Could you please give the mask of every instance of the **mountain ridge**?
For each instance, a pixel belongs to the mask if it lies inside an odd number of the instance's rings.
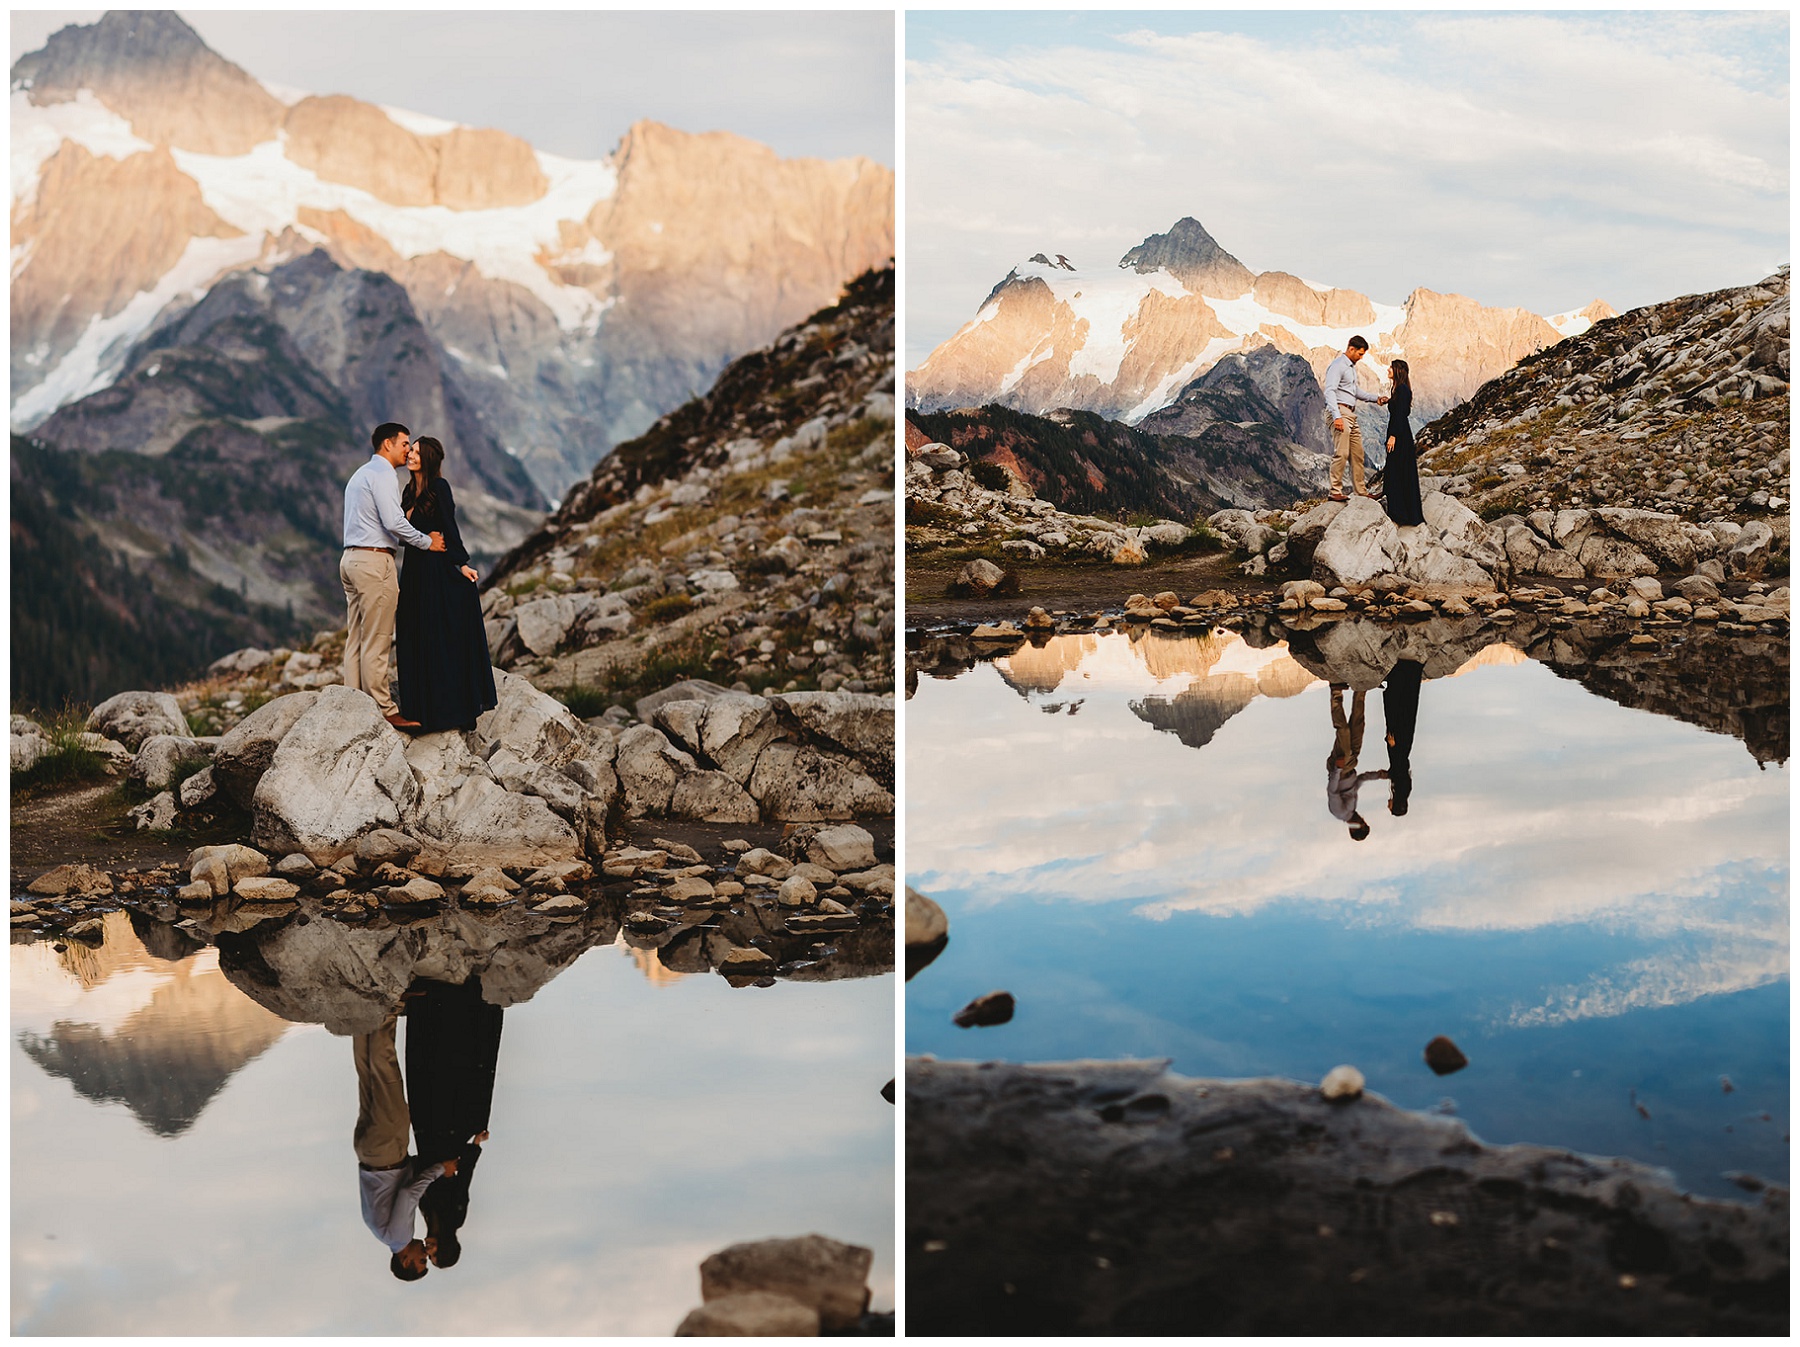
[[[1252,273],[1191,216],[1129,250],[1111,271],[1033,261],[1019,264],[988,294],[974,317],[907,375],[908,407],[927,412],[993,402],[1039,415],[1056,406],[1084,409],[1133,424],[1164,407],[1222,357],[1266,346],[1307,360],[1316,380],[1352,335],[1365,336],[1377,363],[1404,354],[1412,365],[1418,425],[1459,403],[1496,372],[1586,326],[1607,307],[1601,302],[1557,316],[1563,326],[1521,309],[1488,307],[1465,297],[1416,288],[1401,305],[1381,304],[1357,292],[1322,286],[1282,271]],[[1373,371],[1361,375],[1373,387]]]
[[[460,356],[454,378],[496,438],[523,463],[543,495],[556,498],[612,446],[707,387],[727,363],[833,299],[844,282],[893,255],[892,172],[867,160],[786,159],[730,133],[691,134],[639,120],[605,160],[559,159],[501,131],[439,123],[336,95],[299,97],[290,107],[211,49],[174,13],[110,13],[94,25],[70,25],[13,64],[14,194],[13,429],[33,430],[58,407],[108,384],[143,333],[231,273],[283,261],[296,245],[325,249],[344,266],[385,272],[405,286],[434,340]]]

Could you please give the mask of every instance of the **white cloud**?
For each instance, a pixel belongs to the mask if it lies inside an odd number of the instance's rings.
[[[1386,812],[1387,782],[1365,783],[1360,804],[1373,833],[1357,844],[1326,810],[1324,762],[1333,740],[1324,687],[1316,683],[1289,698],[1255,697],[1197,751],[1143,722],[1129,707],[1151,697],[1170,699],[1220,680],[1179,671],[1149,643],[1101,638],[1036,703],[1085,701],[1078,717],[1047,716],[1001,681],[999,668],[985,665],[951,684],[923,682],[908,711],[908,868],[915,886],[958,894],[965,907],[1041,902],[1112,907],[1111,920],[1163,920],[1177,913],[1240,917],[1300,901],[1343,921],[1449,932],[1516,932],[1578,926],[1621,931],[1656,950],[1627,969],[1596,968],[1580,987],[1538,990],[1539,1015],[1597,1014],[1765,982],[1787,963],[1787,773],[1760,769],[1736,740],[1607,703],[1537,664],[1474,668],[1464,676],[1427,682],[1421,695],[1410,813],[1397,819]],[[1387,768],[1381,694],[1368,694],[1363,772]]]
[[[1192,214],[1253,270],[1288,269],[1397,303],[1418,285],[1553,313],[1602,295],[1621,308],[1755,279],[1787,248],[1788,95],[1755,47],[1786,44],[1785,15],[1352,15],[1333,25],[1299,14],[1243,32],[1154,31],[1137,20],[1093,21],[1078,40],[959,37],[909,42],[907,93],[909,367],[957,328],[1013,263],[1042,248],[1066,252],[1085,266],[1110,264],[1140,239]],[[1204,20],[1168,18],[1164,30]]]

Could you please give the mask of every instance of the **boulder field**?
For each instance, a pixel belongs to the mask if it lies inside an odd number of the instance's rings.
[[[708,823],[817,823],[893,814],[894,716],[892,696],[839,691],[753,695],[690,679],[639,701],[640,723],[621,725],[618,718],[585,721],[521,676],[495,670],[499,702],[473,729],[408,737],[384,722],[370,696],[338,684],[288,693],[261,704],[221,736],[195,736],[173,695],[130,691],[106,700],[89,717],[88,729],[138,784],[161,792],[133,813],[140,827],[166,829],[221,795],[253,817],[251,843],[272,854],[300,854],[322,868],[355,853],[363,838],[383,828],[410,837],[429,862],[467,874],[483,867],[534,866],[605,855],[609,825],[636,819],[669,818]],[[14,762],[45,751],[46,731],[17,717],[12,728]]]

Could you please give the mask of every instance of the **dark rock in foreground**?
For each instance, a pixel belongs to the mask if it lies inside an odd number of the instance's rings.
[[[1771,1188],[1757,1205],[1685,1197],[1659,1169],[1532,1146],[1486,1147],[1456,1120],[1404,1112],[1375,1096],[1333,1107],[1310,1086],[1284,1080],[1194,1081],[1167,1074],[1164,1062],[975,1065],[910,1058],[907,1070],[907,1301],[911,1334],[1545,1334],[1786,1334],[1789,1320],[1787,1191]]]

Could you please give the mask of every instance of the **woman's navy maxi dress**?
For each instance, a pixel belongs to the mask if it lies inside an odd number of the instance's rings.
[[[1409,419],[1412,394],[1410,387],[1395,387],[1387,405],[1390,417],[1388,433],[1395,443],[1388,453],[1384,473],[1384,490],[1388,514],[1395,525],[1415,525],[1423,522],[1421,494],[1417,466],[1417,454]]]
[[[422,532],[442,532],[446,547],[442,553],[409,548],[401,576],[396,622],[400,710],[406,718],[420,722],[425,732],[474,728],[478,716],[498,703],[477,586],[459,572],[470,558],[457,527],[454,498],[449,482],[439,477],[428,490],[422,503],[405,502],[411,509],[411,523]]]

